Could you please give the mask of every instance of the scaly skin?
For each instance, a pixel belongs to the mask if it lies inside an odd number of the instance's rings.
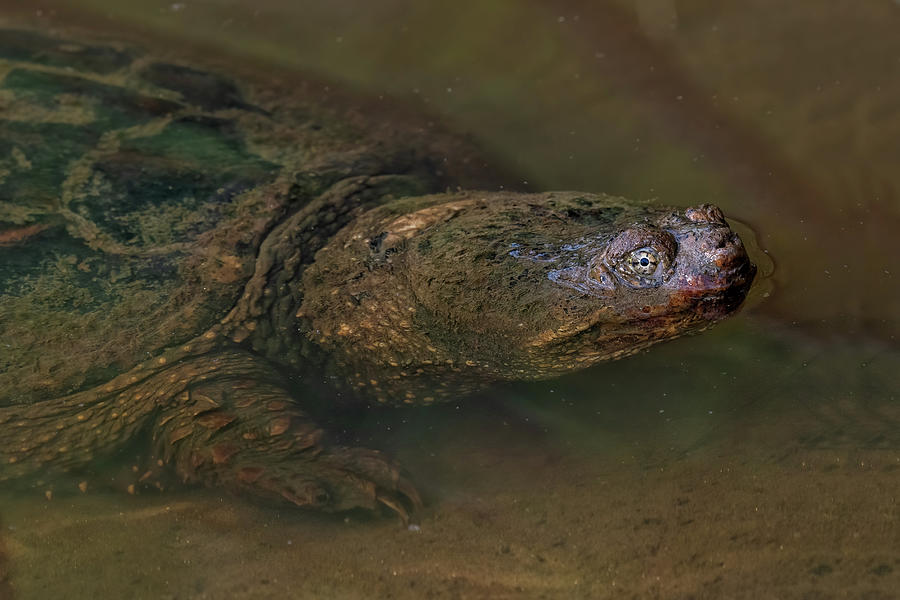
[[[225,487],[271,501],[286,501],[294,505],[341,510],[359,506],[374,509],[379,500],[401,511],[420,503],[412,487],[391,463],[372,450],[330,447],[323,441],[323,433],[298,406],[302,399],[287,393],[284,381],[267,362],[238,349],[224,350],[210,337],[208,353],[198,354],[196,348],[171,352],[98,388],[39,405],[4,410],[0,415],[0,481],[40,473],[81,470],[102,455],[108,455],[147,428],[152,432],[152,444],[136,482],[150,484],[165,478],[166,471],[173,471],[182,482]]]
[[[547,379],[603,361],[628,356],[655,343],[704,329],[733,312],[742,301],[756,272],[739,239],[729,228],[718,208],[707,205],[686,209],[651,205],[603,195],[572,192],[533,194],[464,192],[399,200],[374,209],[358,217],[321,250],[303,279],[304,301],[298,314],[320,345],[339,361],[339,371],[359,390],[388,403],[426,403],[467,394],[491,381]],[[626,257],[647,248],[661,261],[654,275],[643,278],[627,270]]]
[[[333,511],[359,507],[373,509],[381,502],[404,518],[421,504],[418,494],[397,465],[373,450],[330,446],[321,431],[301,409],[304,398],[289,390],[275,363],[260,356],[268,354],[307,372],[322,364],[311,359],[311,343],[284,322],[299,308],[298,280],[317,245],[339,228],[365,203],[382,198],[382,191],[394,181],[389,177],[344,180],[276,227],[260,247],[255,270],[235,308],[216,326],[190,342],[171,348],[101,386],[58,399],[0,409],[0,481],[28,478],[55,472],[79,472],[119,449],[143,432],[150,431],[153,442],[133,483],[149,486],[163,480],[169,470],[182,482],[225,487],[266,500]],[[249,352],[246,346],[256,346],[257,353]]]
[[[310,415],[313,404],[370,399],[398,404],[453,399],[498,380],[545,378],[634,352],[657,342],[707,327],[737,309],[756,271],[719,210],[706,204],[686,210],[575,192],[536,194],[465,192],[433,194],[453,182],[448,154],[348,112],[330,112],[318,96],[285,102],[259,89],[250,102],[231,81],[206,71],[150,60],[129,49],[63,44],[39,34],[0,31],[0,336],[0,481],[53,482],[57,473],[81,475],[128,446],[139,454],[132,486],[163,486],[171,475],[185,483],[226,487],[260,499],[328,510],[386,505],[405,518],[421,504],[415,489],[397,465],[374,450],[336,446]]]

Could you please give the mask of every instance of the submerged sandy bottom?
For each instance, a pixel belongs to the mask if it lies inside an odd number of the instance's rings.
[[[365,444],[387,448],[409,467],[428,499],[417,531],[406,530],[395,518],[355,515],[328,516],[262,507],[217,492],[195,491],[134,497],[98,492],[53,498],[0,495],[0,510],[12,592],[0,592],[14,598],[865,598],[896,598],[900,589],[900,448],[897,441],[898,406],[892,391],[896,362],[876,350],[858,382],[832,363],[809,361],[822,351],[792,348],[789,361],[769,347],[770,363],[758,365],[770,378],[755,373],[741,348],[758,347],[759,340],[738,344],[731,359],[721,341],[735,339],[728,331],[669,346],[599,374],[600,379],[550,384],[530,391],[551,398],[496,408],[453,406],[379,415],[361,426]],[[683,374],[624,389],[620,398],[595,405],[581,398],[584,386],[622,388],[638,374],[668,362],[667,374],[676,371],[674,357],[685,359]],[[745,370],[730,388],[702,378],[712,369],[720,378],[738,362]],[[740,408],[736,390],[757,390],[765,399]],[[697,391],[691,388],[716,390],[691,409]],[[720,363],[690,370],[715,355]],[[853,361],[836,352],[832,358],[843,365]],[[703,420],[724,413],[714,424]]]
[[[263,509],[211,494],[127,498],[95,494],[56,502],[3,500],[15,597],[118,598],[483,598],[618,598],[622,597],[705,598],[895,598],[900,586],[900,533],[897,504],[900,457],[890,452],[848,455],[822,451],[768,465],[741,460],[736,452],[645,470],[623,467],[604,471],[572,459],[547,457],[540,449],[492,458],[460,448],[450,477],[429,480],[432,490],[445,487],[422,516],[420,532],[411,532],[392,519],[332,518]]]

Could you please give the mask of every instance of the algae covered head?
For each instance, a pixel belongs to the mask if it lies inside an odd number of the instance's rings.
[[[686,209],[656,205],[597,194],[553,192],[540,194],[462,193],[396,200],[360,216],[320,251],[304,279],[305,299],[300,313],[319,343],[332,350],[349,372],[356,373],[355,385],[386,401],[413,401],[471,390],[486,380],[544,379],[636,352],[654,343],[703,329],[736,311],[747,294],[756,272],[739,237],[730,229],[719,208],[706,204]]]

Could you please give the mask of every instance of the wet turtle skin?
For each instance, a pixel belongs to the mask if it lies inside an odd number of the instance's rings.
[[[385,504],[404,516],[420,504],[415,488],[396,464],[375,450],[336,446],[309,414],[309,406],[344,399],[404,404],[457,399],[494,381],[546,378],[630,354],[660,341],[706,328],[738,309],[756,273],[742,245],[716,207],[672,208],[587,193],[440,192],[457,183],[445,148],[411,138],[312,95],[298,100],[256,85],[240,86],[215,72],[153,59],[129,46],[77,43],[30,31],[2,30],[0,45],[0,481],[53,481],[55,474],[87,472],[129,444],[138,444],[142,460],[132,485],[161,487],[170,475],[183,482],[227,487],[261,499],[334,511]]]

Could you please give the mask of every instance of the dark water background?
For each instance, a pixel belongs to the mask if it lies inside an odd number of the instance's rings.
[[[900,3],[894,1],[658,0],[611,1],[461,0],[447,4],[380,1],[288,2],[284,0],[171,2],[93,0],[66,4],[2,2],[0,16],[43,26],[79,26],[183,46],[186,52],[318,74],[366,94],[409,102],[485,146],[533,189],[584,189],[685,205],[711,201],[752,228],[775,265],[767,296],[715,330],[558,381],[512,386],[457,405],[355,416],[360,442],[387,449],[409,466],[429,498],[420,533],[407,532],[393,522],[333,519],[264,510],[209,492],[172,497],[87,495],[58,501],[4,496],[0,572],[12,575],[0,598],[11,597],[609,597],[892,598],[900,596],[900,348],[900,272],[897,247],[900,209]]]

